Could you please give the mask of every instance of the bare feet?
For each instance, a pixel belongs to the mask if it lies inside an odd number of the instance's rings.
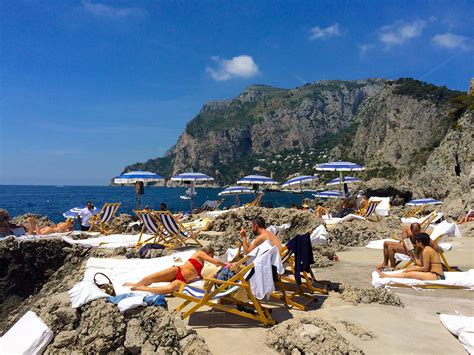
[[[387,275],[382,272],[378,269],[376,269],[374,270],[378,273],[381,278],[387,277]]]
[[[375,268],[379,271],[380,271],[388,267],[388,265],[383,263],[381,264],[380,264]]]

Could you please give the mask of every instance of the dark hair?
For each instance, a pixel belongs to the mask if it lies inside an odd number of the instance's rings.
[[[420,223],[412,223],[410,226],[410,230],[413,232],[414,231],[421,231],[421,227]]]
[[[430,244],[430,236],[428,234],[424,233],[421,233],[415,236],[415,242],[418,241],[419,241],[425,246],[431,245]]]
[[[259,228],[265,228],[266,226],[265,220],[260,216],[258,216],[252,219],[252,223],[256,224]]]
[[[208,246],[204,246],[206,247],[202,247],[200,250],[209,255],[211,254],[214,255],[215,253],[214,249],[212,248],[214,247]]]
[[[93,205],[92,201],[88,201],[87,200],[86,205],[92,204],[90,205]]]
[[[163,208],[167,209],[167,205],[166,204],[162,202],[161,204],[160,202],[160,207],[165,207]]]

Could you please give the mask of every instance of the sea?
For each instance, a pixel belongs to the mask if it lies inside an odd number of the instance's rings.
[[[12,217],[28,213],[47,215],[53,222],[57,223],[64,220],[63,213],[74,207],[84,207],[87,201],[92,201],[96,207],[100,208],[105,202],[122,202],[118,213],[132,214],[135,207],[135,192],[133,186],[46,186],[0,185],[0,208],[7,210]],[[166,203],[169,210],[173,212],[185,212],[190,210],[191,204],[189,200],[184,200],[179,197],[185,194],[186,188],[176,187],[146,187],[142,200],[142,206],[148,205],[153,209],[158,209],[161,202]],[[261,203],[266,207],[290,207],[292,203],[301,204],[301,195],[287,192],[266,192]],[[196,188],[197,194],[193,201],[193,208],[201,206],[207,200],[216,200],[224,199],[221,209],[235,204],[235,196],[221,197],[217,195],[223,188]],[[252,201],[255,197],[251,195],[240,195],[241,204]],[[311,193],[305,192],[305,198],[312,198]]]

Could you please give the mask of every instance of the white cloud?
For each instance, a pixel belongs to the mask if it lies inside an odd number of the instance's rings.
[[[134,7],[115,7],[99,3],[93,3],[88,0],[83,0],[82,3],[84,9],[88,12],[97,17],[107,18],[114,19],[122,19],[126,18],[131,17],[143,16],[147,14],[146,10]]]
[[[375,45],[371,44],[362,44],[358,45],[358,47],[360,56],[365,56],[369,50],[375,48]]]
[[[457,35],[449,32],[442,34],[438,34],[433,37],[431,41],[434,45],[442,48],[451,49],[456,49],[469,50],[471,47],[471,40],[467,37],[461,35]]]
[[[245,55],[242,55],[231,58],[233,59],[223,59],[219,57],[212,57],[212,59],[216,64],[215,68],[207,67],[206,71],[215,81],[225,81],[234,78],[249,78],[258,74],[259,72],[258,67],[251,56]]]
[[[426,26],[426,22],[422,20],[416,20],[416,21],[409,23],[402,21],[398,21],[391,25],[385,26],[379,29],[378,33],[378,37],[381,42],[388,48],[389,48],[395,45],[401,45],[410,40],[417,37],[421,36],[423,30]]]
[[[340,28],[338,23],[334,23],[334,24],[330,26],[325,28],[321,28],[318,26],[314,27],[310,30],[311,34],[309,38],[310,40],[321,39],[325,39],[331,37],[339,36],[342,35]]]

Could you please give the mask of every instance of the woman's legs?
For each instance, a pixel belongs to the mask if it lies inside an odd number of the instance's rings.
[[[147,276],[138,282],[136,283],[125,283],[124,286],[147,286],[153,283],[160,282],[169,282],[174,281],[178,270],[177,267],[171,267],[153,274]]]
[[[438,280],[438,275],[435,274],[430,272],[415,271],[405,272],[407,273],[391,274],[389,275],[379,271],[380,270],[376,270],[382,278],[406,278],[422,280]]]
[[[151,292],[155,294],[170,294],[179,289],[182,282],[177,280],[174,280],[167,285],[165,286],[153,287],[137,286],[133,286],[131,287],[131,291],[144,291]]]

